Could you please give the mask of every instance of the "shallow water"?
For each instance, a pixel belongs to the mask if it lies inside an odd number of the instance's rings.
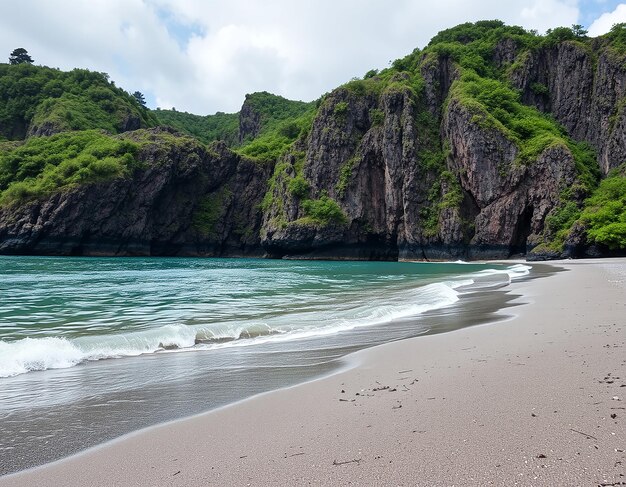
[[[394,340],[454,329],[494,319],[493,314],[513,298],[503,291],[512,279],[526,278],[531,268],[525,265],[400,263],[394,262],[314,262],[243,259],[94,258],[0,257],[0,474],[47,462],[143,427],[202,412],[263,392],[301,382],[337,369],[346,353]]]

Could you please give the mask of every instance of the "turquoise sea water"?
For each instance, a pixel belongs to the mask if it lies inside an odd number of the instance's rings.
[[[201,412],[268,390],[302,381],[333,370],[348,352],[386,342],[456,328],[477,322],[504,303],[484,299],[516,279],[529,275],[530,267],[523,265],[433,263],[288,261],[241,259],[0,257],[0,428],[0,474],[46,462],[142,427]],[[478,295],[483,297],[463,313],[460,302],[470,303]]]

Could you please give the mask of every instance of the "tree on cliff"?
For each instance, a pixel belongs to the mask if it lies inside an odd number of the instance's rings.
[[[34,62],[28,53],[26,49],[22,48],[17,48],[11,52],[9,59],[10,65],[25,64],[23,63],[31,64]]]
[[[575,37],[579,39],[582,39],[587,37],[588,32],[582,25],[578,24],[573,24],[572,27],[572,31]]]
[[[146,105],[145,97],[144,96],[141,92],[137,91],[135,91],[132,95],[139,104],[143,107],[147,106]]]

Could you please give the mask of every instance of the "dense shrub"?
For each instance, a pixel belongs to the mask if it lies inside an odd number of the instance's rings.
[[[291,194],[299,198],[304,198],[308,195],[310,190],[310,186],[307,180],[301,175],[297,175],[297,176],[291,179],[288,184],[288,189]]]
[[[588,227],[588,236],[590,240],[607,246],[611,249],[626,249],[626,177],[624,172],[620,173],[615,172],[601,182],[596,191],[585,202],[585,207],[580,218]]]
[[[313,223],[321,225],[327,225],[330,223],[336,223],[341,224],[346,222],[346,216],[336,202],[327,196],[323,196],[319,199],[315,200],[304,200],[302,203],[302,207],[306,215]]]
[[[24,144],[0,155],[0,204],[23,201],[44,196],[63,188],[90,182],[128,175],[138,165],[136,157],[138,145],[132,142],[111,137],[98,131],[82,131],[61,134],[44,138],[31,138]]]

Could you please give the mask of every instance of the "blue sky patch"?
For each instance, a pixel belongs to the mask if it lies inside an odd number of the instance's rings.
[[[617,0],[580,0],[579,4],[580,14],[580,22],[583,26],[588,27],[600,16],[604,13],[609,13],[614,11],[618,5],[625,2]]]
[[[158,7],[155,7],[154,10],[159,19],[166,28],[171,38],[173,38],[178,44],[182,51],[185,48],[192,36],[201,36],[205,35],[206,31],[199,23],[186,23],[181,21],[174,13],[167,9]]]

